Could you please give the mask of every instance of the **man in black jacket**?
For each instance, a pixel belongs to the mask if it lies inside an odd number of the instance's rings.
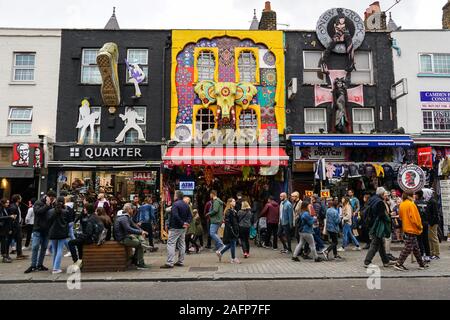
[[[376,191],[376,195],[373,196],[369,199],[368,204],[369,208],[367,213],[368,215],[368,227],[369,233],[375,223],[376,219],[380,219],[381,221],[385,221],[389,218],[386,207],[384,203],[384,195],[386,191],[383,187],[379,187]],[[368,268],[371,263],[376,253],[379,252],[384,267],[387,267],[391,265],[395,264],[395,262],[391,262],[388,256],[387,256],[384,244],[384,238],[380,238],[374,234],[371,234],[371,241],[370,248],[366,256],[364,263],[364,267]]]
[[[49,218],[49,211],[55,206],[56,198],[56,193],[51,190],[47,192],[45,197],[40,200],[36,201],[34,208],[35,218],[32,237],[32,257],[31,266],[24,273],[29,273],[35,271],[49,271],[43,264],[48,244]]]
[[[115,219],[114,226],[114,236],[115,240],[127,247],[131,247],[135,249],[135,253],[133,259],[138,269],[148,269],[148,265],[145,265],[144,258],[144,252],[143,248],[150,248],[150,246],[145,245],[145,237],[149,234],[141,229],[134,223],[132,219],[136,213],[133,209],[131,203],[126,203],[123,208],[123,214],[119,216]],[[142,235],[142,238],[137,237]]]
[[[415,203],[419,211],[423,227],[422,234],[418,236],[419,247],[424,261],[426,262],[430,262],[430,258],[431,254],[430,249],[428,232],[429,228],[429,222],[430,218],[429,215],[428,202],[424,198],[424,194],[422,190],[420,190],[415,193]]]
[[[9,248],[10,242],[9,240],[12,233],[12,223],[13,221],[7,209],[9,205],[9,200],[5,199],[0,199],[0,238],[1,247],[2,263],[11,263],[12,261],[9,255]]]
[[[17,260],[23,260],[28,257],[22,254],[22,232],[21,228],[22,222],[22,213],[20,207],[21,202],[23,198],[18,194],[12,195],[11,204],[9,210],[9,215],[13,218],[12,229],[12,235],[10,240],[15,240],[16,244]]]
[[[424,199],[426,201],[427,205],[428,214],[427,215],[429,219],[429,231],[428,235],[431,255],[431,260],[435,260],[440,259],[440,253],[439,242],[438,231],[440,220],[438,207],[437,203],[433,197],[434,191],[431,189],[426,188],[422,190]]]

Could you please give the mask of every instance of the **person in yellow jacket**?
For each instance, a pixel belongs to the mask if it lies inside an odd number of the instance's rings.
[[[401,253],[399,258],[394,266],[395,269],[402,271],[406,271],[408,270],[403,264],[412,251],[416,258],[419,265],[419,269],[422,270],[428,267],[423,261],[421,256],[417,238],[423,231],[423,227],[420,215],[418,209],[413,200],[413,193],[405,191],[402,197],[403,201],[400,205],[399,214],[402,224],[403,231],[406,239],[404,248]]]

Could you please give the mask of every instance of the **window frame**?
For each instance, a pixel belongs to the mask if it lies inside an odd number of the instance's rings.
[[[194,50],[194,83],[198,83],[199,82],[199,78],[198,59],[199,57],[202,52],[209,52],[213,54],[215,63],[214,70],[214,75],[213,79],[208,80],[211,81],[218,82],[219,68],[219,55],[218,48],[214,47],[196,47]],[[204,81],[209,81],[207,80],[201,80]]]
[[[307,67],[306,60],[306,54],[311,53],[320,53],[320,54],[323,59],[323,51],[315,50],[303,50],[302,54],[303,64],[303,70],[302,74],[303,78],[303,84],[315,85],[317,84],[321,85],[322,84],[326,84],[327,82],[325,75],[321,81],[318,77],[317,81],[309,82],[311,81],[306,82],[305,79],[305,73],[314,73],[321,72],[321,70],[320,66],[314,67],[316,68],[311,68]]]
[[[436,53],[438,52],[432,53],[427,53],[423,52],[425,53],[419,53],[418,57],[419,67],[419,74],[428,75],[446,75],[450,76],[450,63],[449,65],[449,72],[444,73],[442,72],[436,72],[435,61],[435,55],[443,55],[448,56],[450,62],[450,53]],[[422,63],[421,60],[422,56],[427,56],[431,57],[431,72],[429,71],[424,71],[422,67]]]
[[[23,107],[11,106],[9,107],[8,118],[8,136],[31,136],[32,134],[32,123],[33,111],[33,107]],[[13,133],[11,132],[12,128],[12,124],[20,124],[18,123],[24,124],[28,124],[30,125],[30,129],[29,133],[23,134],[19,134]],[[30,110],[30,116],[27,118],[16,118],[12,117],[13,110],[17,110],[20,109]]]
[[[12,82],[19,83],[34,83],[36,80],[36,56],[37,56],[36,52],[32,51],[14,51],[13,54],[13,65]],[[30,55],[34,57],[34,65],[20,66],[17,65],[17,56],[20,55]],[[33,79],[31,80],[17,80],[16,77],[16,71],[19,70],[32,70]]]
[[[97,51],[97,56],[100,49],[101,48],[83,48],[82,51],[81,63],[80,79],[80,83],[84,85],[101,85],[102,83],[102,81],[99,69],[97,63],[93,64],[84,64],[84,60],[86,52],[87,51],[93,51],[93,50]],[[88,67],[91,68],[95,66],[97,68],[99,75],[99,82],[84,82],[83,79],[83,72],[84,68]]]
[[[360,69],[357,64],[355,65],[356,69],[356,70],[352,72],[364,72],[369,73],[370,80],[368,83],[364,82],[360,83],[361,82],[354,82],[352,78],[352,82],[355,84],[362,85],[375,85],[374,76],[373,59],[373,55],[372,51],[363,50],[361,51],[356,51],[355,54],[355,64],[356,62],[356,55],[364,53],[368,53],[368,57],[369,69]]]
[[[376,128],[375,117],[375,113],[373,108],[352,108],[352,127],[353,133],[364,134],[370,134],[370,132],[360,131],[355,130],[355,125],[372,125],[373,127],[371,130],[371,131]],[[372,116],[372,120],[371,122],[367,121],[355,121],[355,111],[358,110],[362,110],[366,111],[366,110],[370,111]]]
[[[145,139],[147,139],[147,113],[147,106],[133,106],[133,107],[137,113],[137,109],[138,110],[143,110],[145,111],[143,115],[144,119],[142,120],[137,120],[136,122],[141,129],[142,129],[144,136]],[[124,144],[139,144],[140,142],[136,136],[136,140],[129,142],[127,142],[127,138],[129,133],[134,132],[130,130],[126,132],[124,139]],[[139,113],[138,111],[138,113],[140,115]]]
[[[99,112],[100,114],[99,118],[96,121],[94,125],[94,130],[99,132],[97,136],[97,133],[94,133],[94,144],[97,144],[101,142],[101,129],[102,107],[100,106],[90,106],[91,113],[95,112]],[[78,128],[77,133],[77,141],[81,140],[80,139],[81,128]],[[85,142],[84,144],[88,144],[90,143],[86,143],[87,139],[89,139],[88,128],[85,133],[86,136],[84,140]],[[78,122],[80,119],[80,114],[78,111]],[[95,140],[95,136],[96,138],[98,135],[98,141]]]
[[[422,124],[423,132],[429,133],[433,132],[437,132],[441,133],[450,132],[450,120],[449,123],[449,129],[444,129],[444,130],[437,128],[436,128],[434,112],[440,112],[445,111],[449,112],[449,120],[450,118],[450,110],[448,109],[443,109],[445,110],[439,109],[423,109],[422,112]],[[431,112],[431,118],[432,128],[430,129],[425,129],[425,121],[424,113],[426,112]]]
[[[314,132],[310,132],[313,130],[306,130],[308,124],[309,125],[316,125],[323,124],[325,125],[323,129],[324,129],[324,133],[328,133],[328,124],[327,120],[328,117],[327,108],[309,107],[305,107],[304,110],[304,129],[305,133],[310,134],[316,133],[320,133],[320,131]],[[312,121],[314,122],[308,121],[307,120],[307,111],[310,110],[322,110],[322,111],[324,115],[324,121],[318,122]]]
[[[140,84],[148,84],[149,72],[149,55],[148,57],[149,49],[147,48],[128,48],[127,51],[127,61],[131,62],[130,61],[130,57],[129,59],[131,49],[132,50],[137,50],[146,51],[146,64],[138,63],[138,64],[142,69],[144,72],[145,74],[145,70],[143,69],[147,68],[146,79]],[[125,83],[128,84],[133,84],[128,80],[130,80],[129,73],[127,68],[125,68],[126,70]]]
[[[242,82],[241,77],[239,66],[239,59],[242,53],[251,53],[253,56],[255,60],[255,81],[253,82],[249,82],[255,85],[259,85],[260,83],[260,77],[259,50],[258,48],[250,47],[237,47],[239,48],[235,48],[235,66],[236,78],[236,82]]]

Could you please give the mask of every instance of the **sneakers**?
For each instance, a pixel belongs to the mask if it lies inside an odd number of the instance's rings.
[[[399,264],[395,264],[394,267],[396,270],[403,271],[408,271],[408,269],[403,265]]]
[[[40,266],[38,266],[37,269],[39,271],[48,271],[49,269],[42,265]]]
[[[24,260],[29,257],[26,255],[18,255],[16,258],[16,260]]]
[[[431,258],[429,259],[434,260],[440,260],[440,257],[438,256],[431,256]]]
[[[38,271],[38,269],[31,266],[23,273],[28,274],[32,272]]]
[[[328,261],[329,260],[328,255],[328,251],[324,250],[323,252],[322,250],[323,257],[324,255],[324,260]]]
[[[69,252],[65,254],[64,257],[71,257],[71,253]]]
[[[5,263],[12,263],[12,259],[9,257],[3,257],[2,262]]]
[[[386,268],[391,267],[397,265],[397,262],[395,261],[389,261],[388,263],[384,263],[383,266],[384,267]]]
[[[166,264],[162,266],[160,266],[160,269],[170,269],[174,268],[174,266]]]
[[[312,258],[311,257],[307,255],[304,255],[302,256],[304,260],[312,260]]]
[[[288,250],[284,249],[283,249],[279,252],[282,254],[287,254],[288,252]]]
[[[120,105],[120,92],[118,74],[118,60],[119,56],[117,44],[110,42],[104,44],[100,50],[96,58],[98,67],[102,78],[101,92],[104,104],[108,107],[116,107]]]
[[[178,262],[173,265],[179,267],[184,267],[184,264],[180,262]]]
[[[358,245],[357,247],[353,248],[354,251],[361,251],[361,249]]]
[[[222,256],[221,251],[217,250],[216,253],[217,257],[218,255],[219,261],[220,262],[221,262]]]
[[[299,262],[300,262],[300,259],[297,257],[292,257],[292,261]]]
[[[393,261],[397,261],[399,259],[395,257],[391,254],[389,254],[386,256],[390,259],[389,260]]]
[[[139,264],[136,266],[138,270],[147,270],[151,267],[149,265],[143,264]]]
[[[323,262],[323,259],[319,257],[318,256],[315,260],[314,258],[314,262]]]
[[[338,260],[342,260],[344,259],[340,256],[338,255],[334,257],[334,259]]]
[[[341,247],[340,247],[336,250],[339,252],[345,252],[345,248]]]
[[[56,269],[58,270],[54,270],[53,269],[52,274],[57,274],[62,273],[62,270],[60,269]]]
[[[80,260],[78,260],[73,264],[76,266],[80,269],[82,268],[82,260],[78,259]]]
[[[231,259],[231,264],[240,264],[241,263],[239,259],[237,258],[233,259]]]
[[[250,256],[249,255],[248,253],[244,253],[244,259],[246,259]]]
[[[425,264],[421,266],[419,266],[419,270],[424,270],[430,267],[428,266],[430,265]]]

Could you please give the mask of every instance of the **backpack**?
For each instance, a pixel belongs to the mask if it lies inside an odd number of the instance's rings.
[[[107,234],[107,230],[106,229],[102,223],[93,219],[92,224],[93,222],[93,229],[92,240],[99,245],[103,244],[105,240]]]

